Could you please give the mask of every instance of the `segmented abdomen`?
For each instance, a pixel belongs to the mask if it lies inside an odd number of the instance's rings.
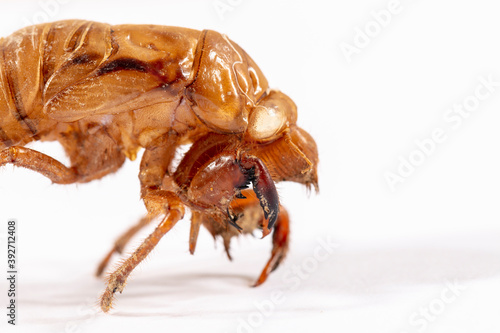
[[[33,111],[41,102],[40,91],[39,89],[40,85],[38,72],[39,64],[39,51],[40,37],[35,28],[28,32],[26,29],[15,33],[9,37],[0,40],[0,144],[5,147],[21,144],[24,144],[37,138],[39,124],[39,120],[37,116]]]
[[[114,114],[147,106],[148,103],[169,102],[168,97],[172,95],[172,103],[191,78],[194,55],[200,32],[195,30],[181,28],[146,25],[128,25],[116,26],[88,21],[70,20],[33,26],[20,30],[8,37],[0,40],[0,148],[15,145],[23,145],[28,142],[39,139],[50,133],[58,122],[72,122],[95,115]]]

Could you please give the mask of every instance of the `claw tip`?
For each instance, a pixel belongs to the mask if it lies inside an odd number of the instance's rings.
[[[270,234],[271,230],[268,228],[266,227],[268,226],[264,226],[262,230],[263,231],[262,235],[262,239],[263,238]]]

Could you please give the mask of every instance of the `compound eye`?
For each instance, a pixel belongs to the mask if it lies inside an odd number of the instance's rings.
[[[252,139],[259,141],[269,141],[276,138],[287,128],[291,125],[295,124],[297,116],[296,106],[290,98],[281,92],[273,90],[250,111],[247,133]]]
[[[272,139],[284,129],[286,125],[286,115],[282,110],[276,107],[256,106],[251,113],[249,120],[248,133],[253,139],[260,141],[266,141]]]

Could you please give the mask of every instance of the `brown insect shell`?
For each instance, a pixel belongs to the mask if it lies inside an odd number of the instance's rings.
[[[268,86],[267,80],[253,60],[238,45],[219,33],[209,30],[205,30],[198,44],[193,65],[194,81],[186,89],[186,95],[190,101],[194,112],[211,130],[224,133],[244,133],[247,127],[249,114],[257,101],[266,93]]]

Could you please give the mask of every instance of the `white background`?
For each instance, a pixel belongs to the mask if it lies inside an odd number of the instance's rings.
[[[18,325],[14,328],[6,324],[6,280],[1,278],[0,328],[20,332],[97,332],[111,329],[123,331],[149,330],[235,332],[315,331],[322,332],[498,332],[500,265],[500,172],[500,113],[500,85],[481,89],[481,77],[500,83],[500,32],[499,8],[494,1],[403,0],[391,6],[391,1],[246,1],[242,0],[198,1],[72,1],[0,1],[0,36],[6,36],[29,23],[77,18],[113,23],[146,23],[216,30],[227,34],[254,58],[274,88],[278,88],[293,98],[299,109],[299,124],[316,138],[320,151],[320,195],[308,195],[303,188],[294,184],[279,184],[280,196],[292,217],[292,242],[289,257],[261,288],[248,288],[268,258],[271,239],[243,238],[233,242],[233,262],[227,262],[220,243],[215,247],[207,231],[201,231],[196,256],[188,255],[188,220],[178,224],[134,273],[111,314],[104,315],[96,308],[96,301],[105,284],[93,276],[94,268],[117,236],[136,221],[145,211],[139,199],[138,162],[128,162],[118,173],[87,185],[55,186],[38,174],[9,166],[0,168],[1,270],[6,271],[5,235],[8,218],[18,220]],[[476,90],[489,93],[461,123],[444,118],[455,104],[474,101]],[[420,164],[391,189],[386,179],[387,172],[397,173],[402,159],[409,160],[412,155]],[[443,131],[446,141],[437,143],[425,157],[415,142],[428,140],[436,129]],[[55,143],[32,146],[64,161],[61,151]],[[338,246],[330,254],[319,246],[334,239]],[[348,44],[358,50],[348,58],[341,50]],[[149,228],[132,242],[129,252],[148,234]],[[390,18],[380,13],[388,8],[396,8]],[[374,12],[386,23],[376,23]],[[278,300],[272,297],[278,291],[282,294]],[[360,35],[368,28],[370,37]]]

